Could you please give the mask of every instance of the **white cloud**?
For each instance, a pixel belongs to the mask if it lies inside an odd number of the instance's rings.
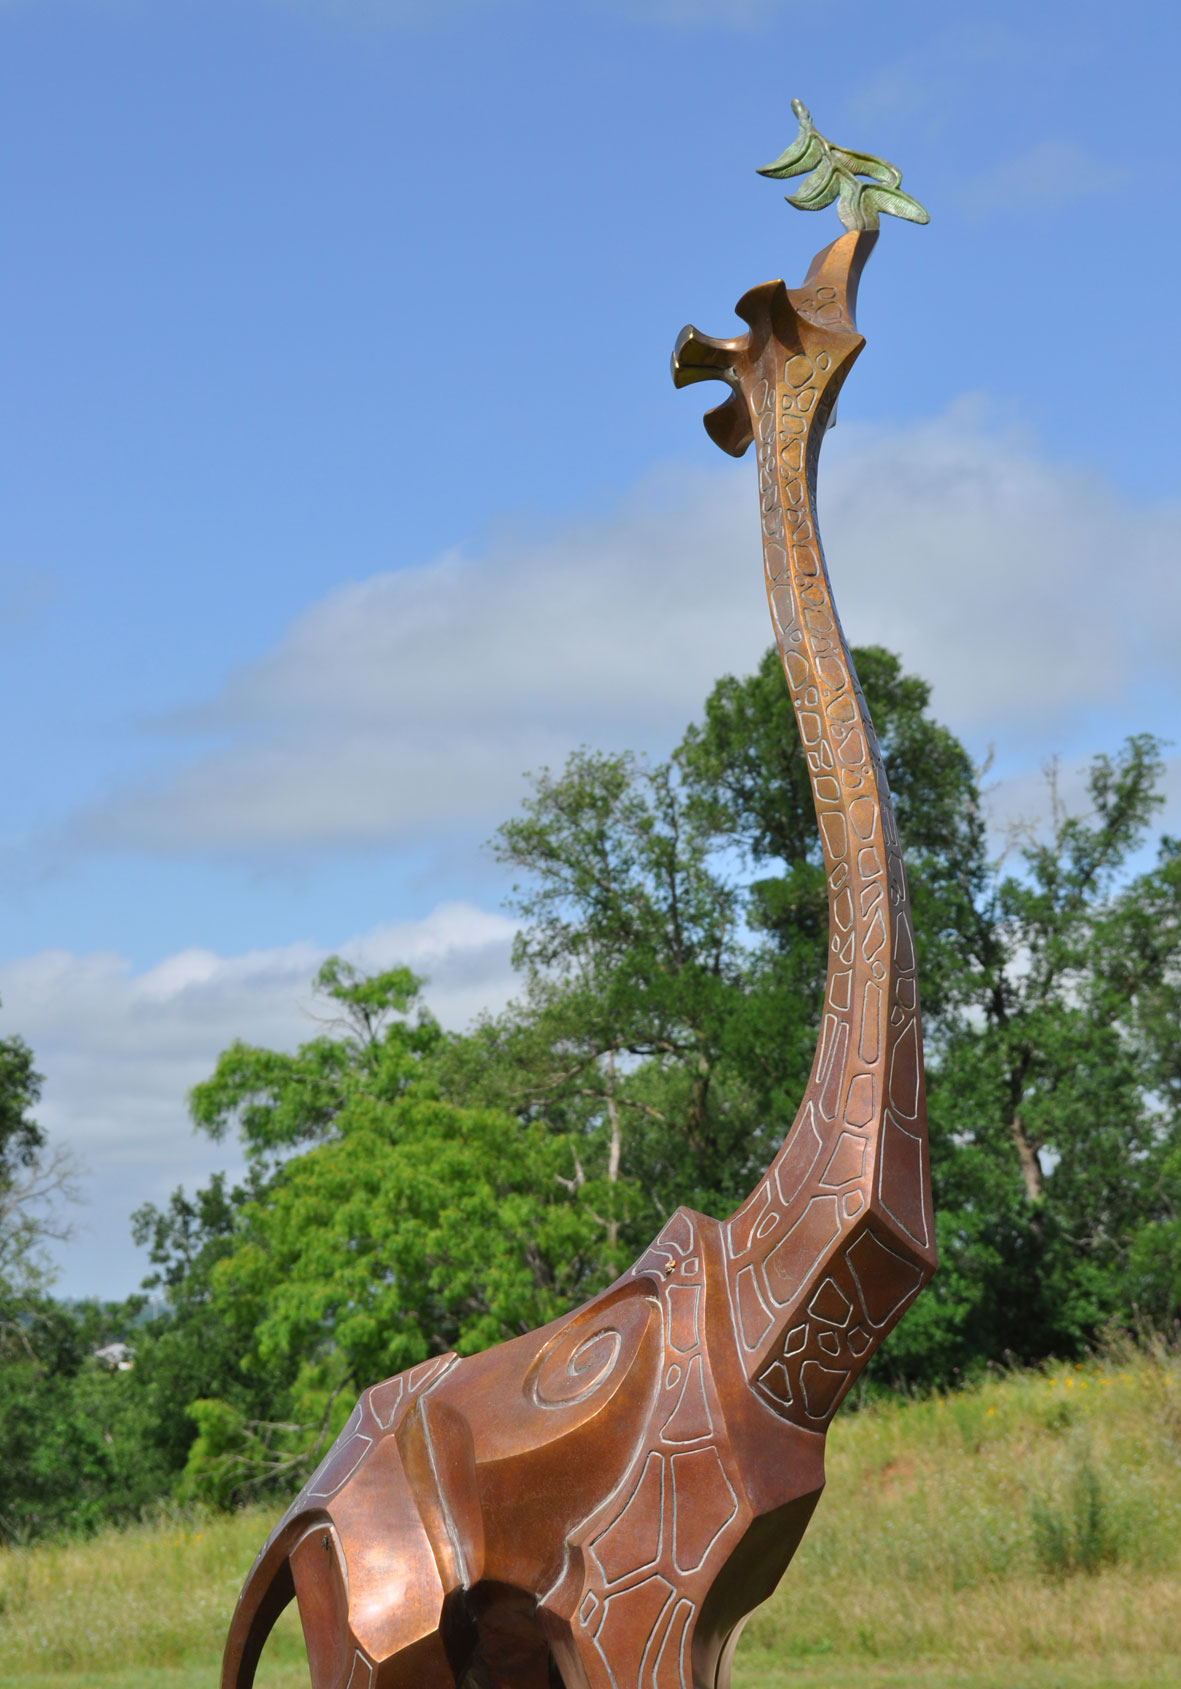
[[[219,1053],[235,1038],[276,1048],[292,1048],[319,1032],[310,982],[327,951],[304,942],[230,957],[195,949],[180,952],[137,974],[118,954],[48,951],[4,964],[1,981],[6,1025],[21,1028],[47,1081],[38,1117],[56,1144],[76,1151],[88,1172],[82,1186],[88,1205],[79,1212],[80,1235],[63,1255],[63,1293],[125,1295],[148,1268],[130,1242],[129,1215],[144,1201],[164,1202],[178,1183],[202,1183],[215,1168],[235,1168],[239,1155],[232,1144],[216,1145],[192,1132],[184,1106],[188,1089],[211,1072]],[[339,945],[340,953],[369,970],[404,963],[430,978],[425,1000],[446,1026],[462,1028],[483,1008],[498,1009],[507,1001],[513,983],[509,955],[514,926],[506,917],[464,904],[448,904],[419,921],[381,926]]]
[[[1016,157],[1001,160],[988,171],[963,183],[958,193],[965,205],[978,212],[1058,205],[1089,194],[1117,189],[1129,178],[1127,170],[1090,154],[1084,149],[1063,139],[1048,139],[1035,144]]]
[[[757,567],[757,531],[747,475],[663,473],[650,478],[631,500],[608,516],[573,520],[543,538],[506,533],[478,558],[449,554],[419,568],[385,574],[337,590],[297,619],[277,649],[240,674],[186,725],[225,736],[225,746],[189,762],[164,781],[114,796],[84,817],[90,838],[165,853],[375,843],[470,826],[487,830],[514,807],[524,769],[561,761],[577,743],[622,744],[673,741],[721,669],[748,666],[767,637]]]
[[[822,523],[833,567],[849,573],[835,582],[850,636],[903,652],[909,666],[933,682],[936,711],[961,733],[1007,741],[1045,756],[1076,717],[1126,716],[1126,729],[1164,731],[1176,720],[1175,654],[1181,629],[1181,602],[1172,561],[1181,545],[1181,506],[1130,506],[1097,470],[1048,460],[1019,431],[994,428],[979,404],[964,400],[941,418],[897,431],[855,431],[841,443],[822,492]]]
[[[544,534],[505,531],[480,555],[455,554],[342,587],[300,615],[276,648],[236,674],[219,694],[172,728],[172,761],[152,782],[110,793],[76,820],[82,842],[170,855],[378,846],[488,832],[518,804],[523,770],[560,763],[577,743],[667,750],[721,673],[749,670],[770,637],[760,586],[752,465],[664,468],[609,515],[568,519]],[[1018,432],[995,426],[982,406],[966,400],[941,417],[899,429],[839,428],[830,438],[821,477],[822,523],[838,598],[851,639],[887,645],[932,682],[938,714],[980,744],[996,738],[1040,759],[1073,724],[1100,711],[1167,734],[1175,717],[1174,655],[1181,633],[1181,592],[1173,564],[1181,532],[1177,506],[1130,506],[1097,471],[1049,460]],[[186,757],[180,729],[197,730],[216,747]]]

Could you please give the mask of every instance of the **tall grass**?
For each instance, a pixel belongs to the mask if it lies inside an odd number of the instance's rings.
[[[1115,1355],[1103,1363],[996,1377],[969,1391],[915,1402],[889,1401],[839,1415],[829,1438],[828,1487],[799,1554],[775,1598],[750,1621],[735,1666],[739,1689],[779,1684],[970,1685],[972,1689],[1181,1684],[1181,1364],[1159,1345],[1155,1353]],[[0,1552],[0,1685],[35,1689],[194,1689],[215,1684],[221,1644],[240,1582],[272,1519],[256,1510],[231,1517],[177,1514],[97,1538]],[[307,1689],[298,1622],[290,1611],[264,1656],[259,1689]]]
[[[1104,1363],[996,1377],[967,1392],[911,1403],[886,1402],[837,1419],[829,1436],[828,1487],[799,1554],[776,1596],[751,1620],[740,1655],[743,1677],[766,1677],[776,1661],[804,1660],[954,1663],[961,1672],[1049,1662],[1099,1672],[1096,1682],[1115,1681],[1135,1661],[1152,1682],[1181,1682],[1181,1365],[1159,1344],[1154,1354],[1117,1353]]]
[[[274,1520],[269,1513],[257,1510],[232,1516],[165,1513],[150,1523],[84,1540],[66,1541],[0,1553],[0,1683],[28,1685],[41,1680],[107,1683],[131,1688],[172,1679],[172,1672],[210,1686],[216,1683],[219,1653],[243,1577]],[[259,1676],[260,1689],[306,1689],[307,1676],[299,1627],[292,1610],[267,1648],[266,1671]]]

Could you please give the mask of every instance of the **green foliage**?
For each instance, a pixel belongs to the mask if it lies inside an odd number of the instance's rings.
[[[745,922],[773,945],[777,1020],[802,1022],[806,1035],[793,1063],[790,1089],[799,1092],[810,1066],[827,953],[827,895],[809,777],[777,651],[771,647],[752,676],[719,680],[706,702],[703,722],[689,727],[677,756],[718,842],[744,851],[754,873],[746,888]],[[871,645],[852,651],[863,694],[875,726],[905,851],[927,1016],[965,991],[959,959],[974,929],[987,871],[977,778],[964,746],[929,714],[930,686],[905,672],[897,656]],[[810,1012],[802,1017],[796,1005],[807,999]]]
[[[542,771],[520,817],[503,825],[495,842],[496,855],[521,875],[511,904],[523,921],[513,957],[527,985],[525,1002],[501,1022],[500,1049],[523,1065],[507,1088],[520,1109],[571,1135],[577,1145],[578,1177],[594,1184],[594,1199],[610,1213],[606,1242],[613,1248],[622,1223],[630,1249],[639,1230],[652,1231],[677,1201],[712,1207],[753,1170],[742,1076],[725,1059],[730,1017],[742,1007],[745,955],[738,936],[738,895],[714,859],[712,832],[676,765],[650,765],[632,756],[578,752],[558,776]],[[525,1039],[512,1036],[512,1024],[532,1029]]]
[[[1181,1307],[1181,1146],[1175,1146],[1159,1162],[1160,1175],[1153,1204],[1132,1230],[1128,1244],[1126,1274],[1128,1301],[1161,1328],[1174,1318]]]
[[[0,1368],[0,1541],[23,1542],[51,1532],[90,1530],[111,1519],[131,1520],[168,1485],[168,1471],[151,1453],[147,1407],[130,1371],[117,1371],[94,1356],[95,1350],[129,1335],[143,1302],[139,1297],[120,1305],[81,1304],[70,1308],[43,1298],[25,1305],[21,1324],[22,1344]]]
[[[494,1110],[463,1109],[439,1100],[406,1096],[391,1104],[358,1094],[337,1117],[333,1138],[291,1160],[239,1210],[231,1244],[211,1267],[206,1323],[232,1335],[247,1390],[199,1400],[188,1407],[199,1433],[188,1454],[180,1495],[225,1502],[294,1481],[309,1469],[362,1386],[448,1349],[470,1352],[546,1323],[600,1283],[591,1270],[597,1224],[561,1178],[570,1156],[562,1145]]]
[[[405,968],[365,977],[333,957],[315,983],[333,1008],[329,1030],[291,1055],[237,1045],[223,1055],[212,1078],[191,1093],[195,1123],[219,1137],[235,1122],[251,1166],[246,1184],[231,1190],[220,1177],[193,1199],[178,1191],[165,1211],[149,1207],[136,1215],[137,1237],[149,1247],[169,1308],[142,1343],[135,1374],[157,1400],[156,1443],[171,1464],[178,1496],[226,1505],[269,1490],[290,1490],[314,1462],[362,1386],[448,1348],[468,1352],[544,1323],[604,1281],[595,1250],[600,1226],[578,1191],[569,1145],[494,1108],[469,1108],[439,1098],[428,1060],[442,1045],[442,1033],[417,1002],[420,982]]]
[[[1181,871],[1177,844],[1163,840],[1155,869],[1132,873],[1158,801],[1159,747],[1146,735],[1092,764],[1087,815],[1068,815],[1051,787],[1049,831],[1020,838],[1008,869],[988,861],[977,775],[962,745],[929,715],[929,689],[890,654],[873,646],[854,653],[894,796],[916,916],[928,1054],[932,1152],[942,1271],[877,1361],[878,1371],[907,1386],[951,1379],[994,1357],[1075,1353],[1106,1319],[1139,1306],[1165,1322],[1177,1313],[1181,1273]],[[750,678],[721,680],[668,766],[585,752],[537,778],[521,815],[498,832],[496,853],[516,870],[523,1000],[467,1040],[448,1040],[427,1064],[446,1096],[495,1102],[572,1143],[578,1179],[603,1222],[604,1259],[625,1259],[678,1200],[722,1214],[748,1190],[790,1124],[812,1060],[827,952],[827,898],[808,775],[775,651]]]
[[[67,1308],[47,1294],[53,1275],[43,1246],[68,1234],[60,1216],[60,1204],[71,1196],[75,1168],[69,1155],[51,1146],[32,1112],[40,1096],[42,1080],[26,1042],[14,1035],[0,1041],[0,1541],[22,1541],[54,1529],[88,1529],[111,1517],[130,1517],[159,1490],[162,1475],[141,1457],[144,1424],[124,1378],[95,1358],[94,1351],[123,1336],[142,1306],[142,1299],[106,1308],[89,1303]]]
[[[167,1307],[144,1331],[137,1349],[135,1380],[153,1405],[148,1436],[178,1494],[228,1504],[250,1495],[291,1488],[331,1429],[338,1395],[350,1373],[339,1357],[259,1344],[257,1327],[267,1298],[257,1270],[250,1296],[243,1292],[241,1258],[255,1248],[263,1217],[286,1180],[300,1190],[309,1185],[299,1151],[335,1143],[363,1105],[375,1110],[391,1107],[416,1080],[423,1055],[436,1046],[442,1034],[419,1002],[420,979],[403,967],[366,977],[337,956],[325,961],[313,984],[326,1006],[325,1031],[290,1054],[235,1043],[221,1057],[211,1078],[194,1088],[189,1101],[195,1125],[219,1139],[235,1127],[250,1164],[244,1184],[231,1188],[220,1174],[193,1197],[178,1190],[164,1210],[148,1204],[134,1216],[135,1236],[157,1269],[147,1284],[163,1291]],[[234,1271],[218,1276],[228,1261],[239,1263]],[[288,1303],[297,1297],[297,1286],[287,1286]]]
[[[1165,840],[1156,868],[1129,874],[1159,801],[1160,756],[1155,740],[1140,735],[1114,757],[1096,757],[1089,778],[1090,812],[1066,814],[1051,783],[1051,821],[1044,835],[1027,836],[1018,854],[1019,873],[991,875],[976,899],[977,925],[966,943],[956,1012],[935,1020],[929,1088],[934,1173],[943,1268],[930,1293],[887,1347],[904,1377],[937,1378],[982,1356],[1075,1353],[1105,1319],[1145,1304],[1163,1321],[1178,1310],[1169,1268],[1181,1119],[1169,1080],[1177,1061],[1177,1025],[1168,1018],[1181,962],[1181,884],[1175,846]]]
[[[544,1323],[568,1307],[587,1286],[585,1254],[595,1228],[559,1177],[570,1165],[564,1146],[494,1110],[464,1109],[442,1101],[409,1097],[389,1106],[359,1098],[334,1139],[289,1163],[264,1196],[245,1208],[236,1247],[214,1270],[214,1300],[233,1323],[253,1333],[246,1357],[265,1366],[289,1353],[311,1356],[330,1350],[356,1387],[453,1348],[466,1354]]]
[[[929,716],[929,688],[878,647],[854,652],[894,795],[916,915],[928,1050],[933,1172],[943,1268],[877,1363],[895,1382],[930,1384],[978,1367],[988,1356],[1075,1353],[1105,1320],[1139,1305],[1165,1321],[1178,1310],[1181,1119],[1181,870],[1176,843],[1163,840],[1155,869],[1131,873],[1158,802],[1159,747],[1146,735],[1092,764],[1087,815],[1068,815],[1051,786],[1049,830],[1021,837],[1011,869],[988,862],[977,773],[957,739]],[[608,1254],[625,1257],[678,1199],[723,1214],[750,1186],[789,1126],[811,1064],[827,953],[827,899],[808,776],[775,651],[750,678],[721,680],[669,766],[580,752],[560,774],[542,773],[520,817],[499,830],[496,852],[520,873],[514,904],[524,923],[516,954],[527,985],[523,1000],[468,1041],[449,1041],[433,1071],[457,1101],[468,1087],[569,1139],[603,1220]]]
[[[19,1168],[28,1168],[35,1163],[46,1142],[44,1131],[34,1120],[31,1112],[40,1098],[43,1077],[35,1070],[32,1051],[19,1035],[0,1039],[0,1181],[9,1182]]]
[[[250,1333],[223,1315],[213,1299],[213,1275],[219,1262],[236,1249],[243,1208],[267,1190],[267,1174],[254,1166],[243,1185],[230,1188],[220,1173],[192,1198],[177,1190],[164,1210],[147,1205],[133,1216],[134,1238],[147,1251],[156,1270],[145,1282],[146,1287],[163,1293],[164,1306],[136,1332],[134,1383],[145,1399],[146,1440],[169,1476],[164,1488],[170,1488],[184,1469],[195,1438],[190,1406],[197,1399],[212,1398],[222,1402],[244,1421],[264,1423],[282,1407],[299,1367],[298,1357],[277,1357],[271,1368],[245,1371],[240,1363]]]
[[[220,1058],[212,1078],[194,1087],[189,1100],[193,1123],[216,1139],[236,1126],[247,1153],[256,1159],[318,1140],[329,1134],[346,1101],[360,1091],[387,1102],[402,1094],[415,1075],[422,1056],[436,1045],[441,1035],[436,1022],[419,1005],[413,1022],[404,1018],[416,1004],[423,981],[403,966],[367,977],[339,957],[330,957],[319,971],[313,987],[334,1007],[326,1022],[335,1030],[303,1044],[293,1055],[235,1042]]]
[[[19,1035],[0,1039],[0,1358],[27,1347],[21,1327],[25,1311],[44,1291],[51,1277],[41,1246],[49,1238],[65,1234],[55,1219],[55,1207],[71,1194],[72,1162],[62,1151],[48,1149],[46,1134],[31,1112],[41,1096],[42,1077],[35,1069],[32,1051]]]
[[[291,1491],[305,1475],[308,1426],[299,1423],[250,1420],[241,1408],[217,1397],[192,1401],[186,1412],[196,1431],[175,1493],[182,1504],[200,1503],[222,1508],[238,1507],[257,1493],[277,1486]]]

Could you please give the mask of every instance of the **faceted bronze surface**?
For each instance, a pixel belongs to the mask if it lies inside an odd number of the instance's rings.
[[[880,757],[833,604],[815,525],[814,492],[818,451],[843,379],[863,344],[852,319],[856,281],[877,234],[854,230],[818,254],[801,289],[770,282],[747,292],[736,308],[750,332],[722,342],[685,329],[673,357],[676,384],[721,378],[732,395],[704,419],[713,440],[736,456],[756,442],[767,593],[811,776],[829,886],[830,955],[819,1042],[805,1098],[782,1149],[745,1203],[724,1223],[682,1207],[632,1268],[593,1301],[541,1330],[472,1357],[440,1356],[365,1391],[333,1448],[273,1532],[244,1584],[225,1650],[222,1689],[248,1689],[265,1635],[292,1595],[298,1599],[314,1689],[725,1689],[742,1619],[773,1590],[795,1550],[822,1488],[824,1437],[834,1409],[935,1268],[914,947],[902,862]]]

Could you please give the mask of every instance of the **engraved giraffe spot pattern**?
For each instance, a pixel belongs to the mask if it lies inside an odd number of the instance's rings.
[[[778,1312],[804,1296],[818,1263],[847,1227],[867,1224],[875,1198],[886,1223],[923,1248],[931,1241],[923,1192],[925,1143],[920,1132],[905,1132],[919,1108],[917,997],[903,870],[880,754],[843,646],[813,515],[816,431],[824,427],[843,373],[827,348],[809,352],[807,342],[750,383],[748,395],[757,450],[765,565],[772,618],[813,784],[829,885],[831,953],[821,1037],[805,1104],[773,1168],[774,1180],[759,1188],[727,1229],[732,1312],[754,1388],[776,1411],[807,1426],[826,1422],[878,1325],[863,1301],[850,1252],[857,1239],[850,1233],[838,1254],[826,1306],[846,1309],[844,1320],[825,1322],[822,1300],[811,1299],[812,1319],[780,1343]],[[883,1281],[874,1294],[895,1315],[913,1294],[912,1275],[895,1255],[876,1257]],[[820,324],[849,326],[834,292],[807,291],[791,297],[799,313]],[[841,1128],[822,1166],[815,1165],[819,1120]],[[855,994],[854,969],[860,964],[870,976]],[[890,996],[885,991],[890,961],[895,972]],[[886,1100],[892,1107],[875,1133]]]

